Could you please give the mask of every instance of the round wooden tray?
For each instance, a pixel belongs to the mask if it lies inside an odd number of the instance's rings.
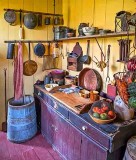
[[[99,124],[107,124],[113,122],[116,118],[116,114],[115,117],[113,119],[105,120],[104,120],[97,118],[93,117],[90,113],[89,115],[92,119],[94,121]]]
[[[102,80],[101,76],[96,70],[89,68],[84,68],[79,74],[78,81],[78,85],[84,88],[84,89],[91,90],[95,90],[100,91],[102,87]]]

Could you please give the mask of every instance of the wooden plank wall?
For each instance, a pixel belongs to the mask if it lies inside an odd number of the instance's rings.
[[[97,27],[101,28],[114,30],[114,21],[116,13],[122,10],[128,11],[132,13],[136,12],[136,2],[133,0],[117,0],[119,1],[111,0],[103,0],[105,1],[97,0],[56,0],[56,13],[63,13],[65,25],[73,28],[77,30],[80,23],[83,22],[87,23],[92,24]],[[47,12],[53,12],[53,0],[19,0],[21,1],[13,0],[0,0],[0,60],[0,90],[1,88],[0,97],[0,130],[1,128],[1,122],[4,121],[4,73],[3,69],[7,67],[7,99],[13,97],[13,60],[6,60],[7,48],[7,44],[4,43],[4,40],[8,40],[19,39],[19,15],[16,26],[10,26],[4,19],[4,8],[9,8],[30,10],[34,11]],[[115,62],[119,57],[119,50],[117,40],[122,37],[116,38],[98,38],[101,46],[106,54],[108,44],[111,44],[111,48],[110,71],[110,76],[112,80],[113,73],[123,70],[123,64]],[[32,44],[31,47],[32,55],[32,59],[38,63],[38,69],[35,75],[30,77],[24,76],[24,80],[25,92],[27,94],[33,94],[33,86],[34,82],[38,79],[42,79],[45,73],[41,71],[42,67],[42,59],[37,57],[33,53],[33,48],[35,44]],[[39,39],[44,40],[53,38],[52,31],[52,26],[49,27],[44,25],[42,28],[37,28],[32,30],[25,28],[25,39],[32,39],[36,40]],[[100,60],[100,51],[95,41],[91,38],[90,57],[97,56]],[[64,56],[66,53],[66,45],[70,51],[72,51],[76,41],[68,41],[64,43],[63,52]],[[84,67],[89,67],[97,69],[101,74],[104,78],[104,90],[106,89],[105,84],[106,69],[102,72],[98,69],[94,63],[89,64],[91,65],[84,65]],[[28,59],[28,54],[27,44],[23,46],[23,55],[24,61]],[[80,43],[83,49],[83,53],[86,54],[86,40],[79,40]],[[66,55],[62,62],[62,68],[65,69],[67,68],[67,59]],[[77,75],[80,73],[78,72],[69,71],[71,75]],[[133,40],[133,36],[130,38]]]
[[[105,1],[97,0],[64,0],[63,3],[63,13],[65,21],[65,25],[67,25],[72,28],[76,29],[77,35],[78,37],[78,27],[80,23],[89,23],[90,27],[93,23],[93,26],[104,29],[111,29],[113,32],[115,28],[114,21],[115,23],[115,17],[117,12],[124,10],[132,13],[132,14],[136,12],[136,2],[133,0],[117,0],[119,1],[111,0],[103,0]],[[117,40],[121,38],[122,37],[115,37],[113,38],[99,38],[98,40],[105,54],[107,53],[107,47],[109,43],[111,46],[110,68],[110,77],[113,81],[113,74],[119,71],[123,71],[124,65],[124,64],[116,62],[119,58],[119,46]],[[75,44],[78,41],[82,47],[84,55],[85,53],[86,55],[87,46],[86,48],[87,43],[86,40],[75,40],[71,41],[66,41],[64,44],[64,53],[66,53],[66,45],[70,52],[72,51]],[[100,58],[100,50],[95,40],[91,38],[90,45],[90,55],[95,61],[94,54],[99,60]],[[103,72],[101,72],[99,68],[97,68],[96,64],[92,62],[90,65],[85,65],[82,67],[88,67],[96,69],[102,75],[104,84],[103,88],[106,92],[106,86],[105,79],[107,69],[105,68]],[[67,57],[65,57],[65,59],[62,64],[62,68],[66,69],[67,67]],[[71,76],[72,75],[77,75],[80,73],[78,72],[70,71]],[[132,40],[131,45],[132,48],[134,37],[135,36],[131,36],[130,39]],[[122,38],[126,38],[127,37],[123,37]]]
[[[16,25],[14,26],[9,25],[4,19],[4,15],[5,11],[2,9],[7,8],[18,9],[22,9],[30,11],[33,11],[49,13],[54,13],[54,7],[53,9],[54,0],[18,0],[0,0],[0,52],[0,91],[1,89],[0,96],[0,130],[1,128],[1,124],[4,120],[5,119],[4,114],[4,73],[3,69],[7,67],[7,99],[13,97],[13,60],[8,60],[6,59],[7,53],[7,45],[9,45],[3,42],[6,40],[18,40],[19,38],[19,14],[17,14],[17,18]],[[40,27],[36,27],[35,29],[27,29],[24,25],[25,35],[25,39],[32,40],[52,40],[53,38],[52,25],[48,26],[44,26],[44,20],[45,16],[43,16],[43,25],[40,29]],[[36,44],[32,43],[34,44],[31,44],[31,58],[36,61],[38,65],[38,69],[35,75],[29,77],[25,76],[24,77],[24,86],[25,94],[33,94],[33,85],[37,79],[42,79],[45,73],[46,72],[42,72],[42,58],[39,58],[34,55],[33,49]],[[56,0],[56,6],[55,10],[57,14],[62,14],[62,10],[61,3],[62,5],[62,0]],[[28,49],[27,44],[23,44],[23,55],[24,61],[28,60]]]

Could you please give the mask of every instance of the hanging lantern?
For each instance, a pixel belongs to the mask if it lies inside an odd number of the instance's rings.
[[[131,13],[129,12],[123,11],[119,11],[121,12],[116,13],[115,22],[115,32],[129,31],[127,30],[129,30],[129,27],[127,26],[129,26],[127,22],[128,22],[128,20],[131,15]]]

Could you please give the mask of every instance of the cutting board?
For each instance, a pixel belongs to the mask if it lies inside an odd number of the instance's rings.
[[[88,112],[91,107],[92,103],[91,103],[89,98],[85,99],[87,98],[79,97],[81,96],[77,93],[72,93],[68,94],[61,92],[57,92],[53,94],[52,93],[52,97],[56,99],[56,100],[60,102],[66,106],[70,109],[77,113],[78,114],[79,114],[83,113]]]
[[[46,94],[48,94],[55,99],[61,103],[65,106],[78,114],[84,113],[88,112],[91,107],[92,103],[91,101],[90,103],[90,98],[86,98],[80,97],[81,96],[77,93],[72,93],[68,94],[54,90],[56,91],[53,93],[51,93],[45,90],[45,89],[38,86],[35,87],[40,90]],[[64,86],[63,87],[64,89]]]

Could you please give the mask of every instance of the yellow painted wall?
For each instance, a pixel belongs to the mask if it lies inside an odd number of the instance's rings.
[[[63,13],[65,25],[77,30],[80,23],[83,22],[87,23],[92,24],[97,27],[101,28],[114,30],[114,19],[117,12],[121,10],[125,10],[132,13],[136,12],[136,2],[133,0],[103,0],[105,1],[97,0],[56,0],[56,13]],[[7,99],[13,97],[13,60],[6,60],[7,48],[7,44],[4,43],[4,40],[10,40],[19,39],[19,19],[17,20],[17,24],[14,26],[10,26],[4,19],[4,8],[9,8],[30,10],[34,11],[47,12],[53,12],[53,0],[9,0],[0,0],[0,90],[1,88],[0,97],[0,130],[1,128],[1,123],[5,120],[4,113],[4,73],[3,69],[7,67]],[[122,37],[116,38],[100,38],[98,39],[103,50],[106,54],[108,44],[111,44],[111,48],[110,71],[110,76],[112,80],[113,73],[123,70],[123,64],[115,62],[119,57],[119,50],[117,40]],[[24,76],[25,94],[33,94],[33,86],[34,82],[38,79],[42,79],[45,73],[42,72],[42,59],[37,57],[33,53],[33,48],[35,44],[32,44],[31,47],[32,55],[32,59],[38,63],[38,69],[35,75],[28,77]],[[36,29],[31,30],[24,27],[25,31],[25,39],[34,40],[42,40],[53,39],[52,26],[45,26],[45,25],[41,28],[37,27]],[[67,46],[68,50],[72,51],[76,41],[79,41],[83,49],[83,53],[86,54],[86,40],[75,40],[69,41],[64,42],[63,53],[65,57],[62,62],[62,68],[67,70],[66,46]],[[100,58],[100,51],[94,39],[91,40],[90,56],[94,59],[94,55]],[[84,64],[84,67],[89,67],[97,69],[101,74],[105,83],[106,69],[102,72],[96,66],[93,62],[89,66]],[[24,61],[28,60],[28,54],[27,44],[23,46],[23,53]],[[75,75],[79,74],[79,72],[70,71],[70,75]],[[130,38],[133,40],[133,36]]]
[[[53,9],[54,0],[18,0],[0,0],[0,52],[0,91],[1,89],[0,96],[0,130],[1,128],[1,123],[5,120],[4,107],[5,106],[4,99],[4,68],[7,68],[7,99],[13,97],[13,60],[8,60],[6,59],[7,53],[7,43],[4,43],[5,40],[18,40],[19,38],[19,14],[17,14],[17,18],[16,25],[14,26],[9,25],[4,19],[4,15],[5,11],[3,9],[5,8],[22,9],[30,11],[44,12],[47,13],[54,13],[54,7]],[[31,58],[36,61],[38,65],[38,69],[36,73],[32,76],[26,77],[28,76],[24,76],[24,88],[25,94],[33,94],[33,85],[37,79],[42,79],[45,73],[46,72],[42,72],[42,58],[40,58],[36,57],[33,51],[33,49],[36,44],[32,43],[31,46]],[[45,16],[43,16],[43,25],[40,29],[40,27],[36,27],[35,29],[27,29],[24,25],[25,35],[25,39],[28,40],[52,40],[53,38],[52,26],[45,26],[44,24],[44,20]],[[56,0],[56,7],[55,12],[61,15],[62,11],[62,0]],[[28,44],[24,44],[23,47],[23,55],[24,61],[28,60]],[[44,43],[46,46],[48,45]]]
[[[78,27],[80,23],[89,23],[90,27],[93,23],[93,26],[100,28],[107,29],[111,29],[113,32],[115,28],[115,25],[114,25],[116,13],[122,10],[124,10],[132,13],[132,14],[136,12],[136,1],[132,0],[117,0],[119,1],[113,0],[103,0],[105,1],[97,0],[63,0],[63,13],[65,21],[65,25],[75,29],[78,37]],[[116,62],[119,58],[119,46],[117,40],[121,38],[122,37],[116,37],[114,38],[98,38],[98,40],[105,54],[107,53],[107,47],[109,43],[111,46],[110,68],[110,77],[112,81],[113,79],[113,74],[119,71],[123,71],[124,65],[124,64],[117,62]],[[70,52],[72,51],[75,44],[78,41],[82,47],[84,55],[85,53],[86,55],[86,44],[87,40],[81,40],[65,41],[64,46],[64,54],[66,51],[66,46]],[[100,50],[95,40],[91,39],[90,43],[91,43],[90,51],[90,55],[94,60],[94,54],[99,60],[100,58]],[[105,81],[106,77],[106,71],[107,71],[106,67],[102,73],[99,68],[97,68],[96,64],[92,62],[90,65],[84,65],[84,67],[88,67],[96,69],[102,76],[104,85],[102,90],[106,91],[106,85]],[[65,69],[67,68],[66,57],[65,58],[64,62],[63,60],[62,68]],[[80,72],[76,72],[70,71],[71,76],[72,75],[78,75],[79,73]],[[131,45],[132,47],[134,36],[129,37],[132,39]],[[123,37],[122,38],[126,38],[127,37]]]

